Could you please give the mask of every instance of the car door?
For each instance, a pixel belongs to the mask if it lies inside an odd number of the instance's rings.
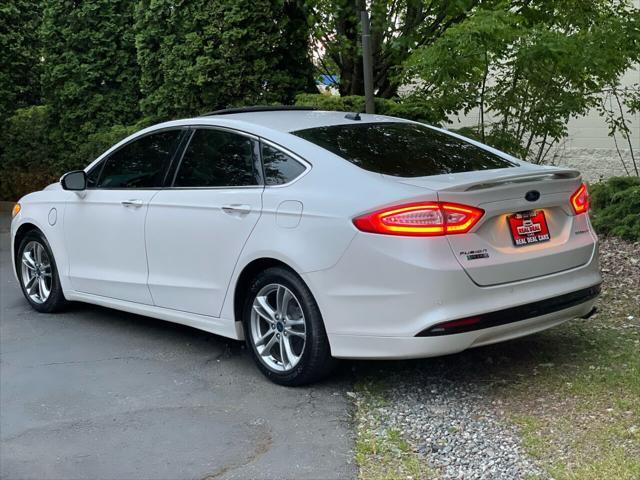
[[[64,225],[65,241],[69,258],[69,276],[74,289],[81,292],[144,304],[153,304],[147,284],[147,265],[144,236],[144,224],[149,202],[161,189],[183,130],[172,129],[155,132],[135,139],[112,153],[88,173],[88,189],[81,192],[70,192],[64,215]]]
[[[243,247],[261,214],[263,186],[257,139],[245,134],[225,129],[204,127],[195,129],[178,165],[172,186],[160,192],[150,201],[146,224],[146,237],[149,272],[148,284],[155,304],[162,307],[215,317],[219,316],[233,270]]]

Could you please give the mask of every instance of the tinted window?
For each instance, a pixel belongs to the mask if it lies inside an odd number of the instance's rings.
[[[275,185],[284,184],[290,182],[300,175],[305,171],[305,166],[300,163],[281,151],[263,143],[262,148],[262,159],[264,167],[265,177],[265,183],[268,185]]]
[[[180,130],[171,130],[145,136],[126,145],[109,156],[100,176],[98,188],[147,188],[162,187],[165,173],[168,167],[180,133]]]
[[[299,130],[293,133],[340,156],[364,169],[383,174],[405,177],[416,177],[470,171],[511,167],[517,165],[492,153],[449,135],[418,124],[404,123],[368,123],[351,125],[340,125]]]
[[[212,187],[235,186],[247,186],[259,184],[259,177],[256,166],[256,142],[247,137],[222,130],[208,129],[196,130],[186,150],[176,176],[174,185],[178,187]]]

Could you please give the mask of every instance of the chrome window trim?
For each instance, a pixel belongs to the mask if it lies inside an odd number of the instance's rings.
[[[242,189],[262,189],[266,186],[262,185],[251,185],[247,186],[221,186],[199,187],[175,187],[173,186],[164,188],[161,190],[219,190]]]
[[[248,137],[254,140],[259,141],[260,137],[256,135],[246,131],[233,128],[225,126],[221,126],[209,124],[190,124],[184,127],[194,129],[210,129],[221,130],[240,135]]]

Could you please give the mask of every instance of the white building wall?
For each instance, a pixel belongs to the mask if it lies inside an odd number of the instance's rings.
[[[557,165],[568,166],[581,170],[586,179],[592,181],[613,176],[619,176],[627,174],[620,157],[621,155],[629,172],[633,174],[631,151],[632,147],[639,169],[640,167],[640,114],[632,115],[626,112],[626,118],[631,128],[631,148],[629,148],[629,141],[617,133],[615,139],[610,136],[605,120],[594,111],[583,117],[571,120],[568,126],[569,134],[564,147],[553,163]],[[624,85],[640,84],[640,67],[627,73],[620,84]]]
[[[627,175],[620,158],[621,154],[629,170],[633,173],[631,154],[628,141],[619,134],[615,135],[620,153],[619,155],[614,139],[610,136],[605,119],[594,110],[584,116],[570,120],[568,126],[568,137],[552,148],[545,162],[550,164],[579,169],[587,181],[595,181],[613,176]],[[640,114],[631,115],[627,111],[626,118],[631,128],[631,143],[638,167],[640,168]],[[453,129],[465,126],[473,126],[478,124],[479,111],[473,110],[466,116],[462,115],[454,119],[445,126]],[[621,81],[621,85],[628,86],[635,84],[640,84],[640,66],[628,72]]]

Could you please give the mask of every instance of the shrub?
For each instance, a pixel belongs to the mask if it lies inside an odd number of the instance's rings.
[[[375,105],[376,114],[395,116],[412,120],[421,121],[428,123],[437,123],[442,119],[438,113],[431,109],[428,103],[416,100],[412,101],[406,101],[399,99],[388,99],[375,97],[374,101]],[[318,94],[300,94],[296,96],[296,105],[314,107],[323,110],[357,112],[364,112],[365,108],[365,97],[361,96],[338,96]]]
[[[590,185],[590,190],[592,210],[592,222],[598,232],[607,235],[615,235],[630,241],[640,241],[640,177],[614,177],[608,180]]]
[[[0,200],[15,201],[27,193],[42,189],[47,185],[58,180],[66,171],[83,168],[112,145],[129,135],[153,122],[153,119],[144,119],[133,125],[116,125],[90,135],[75,144],[63,140],[59,132],[52,123],[49,106],[33,106],[27,108],[19,109],[9,118],[0,134]]]
[[[56,146],[49,133],[49,109],[45,106],[34,106],[16,110],[12,116],[8,118],[0,132],[0,200],[16,200],[28,192],[41,189],[48,184],[56,180],[58,171],[57,164],[58,154]]]

